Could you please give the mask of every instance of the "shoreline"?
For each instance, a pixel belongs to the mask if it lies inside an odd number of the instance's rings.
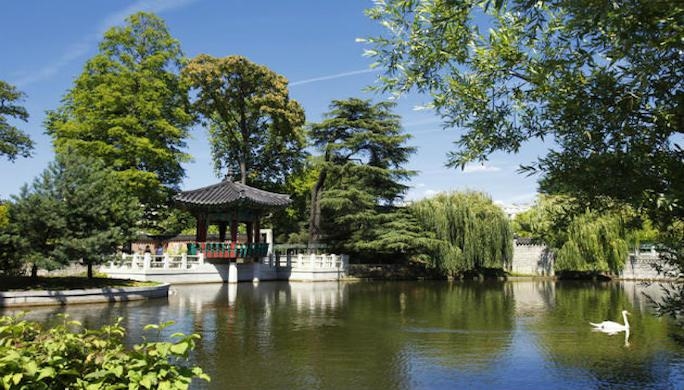
[[[85,289],[47,290],[5,291],[0,292],[0,307],[7,308],[11,307],[32,306],[61,306],[69,304],[104,303],[133,301],[168,297],[170,284],[166,283],[153,286],[129,287],[109,287]]]

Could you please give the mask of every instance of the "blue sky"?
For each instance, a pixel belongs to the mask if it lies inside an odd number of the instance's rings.
[[[42,126],[46,110],[56,108],[87,60],[97,52],[97,45],[104,31],[114,25],[121,24],[127,15],[142,10],[155,12],[165,20],[172,35],[180,41],[187,57],[203,53],[215,56],[242,55],[257,63],[265,65],[289,79],[291,96],[302,104],[309,122],[319,121],[333,99],[360,97],[378,101],[387,97],[363,91],[365,87],[374,83],[378,73],[369,69],[371,60],[362,56],[364,47],[356,38],[376,35],[382,30],[363,14],[363,10],[372,6],[372,2],[359,0],[339,1],[324,0],[312,1],[222,1],[218,0],[54,1],[23,0],[3,3],[0,48],[0,78],[14,85],[27,94],[24,104],[31,116],[28,123],[16,123],[37,142],[33,157],[10,162],[0,159],[0,198],[7,198],[40,173],[53,158],[52,146]],[[537,144],[526,145],[517,155],[495,154],[483,165],[474,164],[463,170],[445,168],[446,155],[459,135],[459,129],[442,129],[439,118],[429,111],[414,108],[429,101],[426,96],[410,95],[398,101],[397,113],[402,115],[404,130],[412,135],[410,144],[419,148],[407,167],[420,172],[410,183],[409,199],[418,199],[441,191],[471,189],[488,192],[496,202],[523,203],[533,200],[537,188],[536,180],[516,173],[518,165],[534,161],[544,146]],[[187,165],[183,190],[211,184],[218,180],[213,173],[206,131],[198,126],[191,131],[188,151],[195,159]]]

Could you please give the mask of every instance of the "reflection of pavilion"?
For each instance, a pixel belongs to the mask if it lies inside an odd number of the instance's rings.
[[[228,282],[267,280],[337,280],[346,275],[349,259],[345,256],[318,254],[279,257],[268,250],[273,238],[268,234],[262,239],[261,218],[273,210],[288,206],[291,202],[288,195],[274,193],[255,188],[226,178],[222,182],[197,189],[182,192],[173,197],[177,207],[188,211],[197,219],[195,242],[187,243],[187,251],[183,253],[155,255],[151,253],[124,255],[122,261],[112,262],[100,270],[111,276],[141,280],[153,280],[173,283]],[[207,233],[209,225],[217,225],[219,232],[218,241],[207,241]],[[239,224],[244,224],[245,236],[243,241],[238,240]]]

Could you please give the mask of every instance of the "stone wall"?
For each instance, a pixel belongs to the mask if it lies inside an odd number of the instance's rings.
[[[625,264],[625,267],[621,273],[619,278],[626,279],[631,279],[638,280],[642,279],[647,280],[659,280],[670,279],[674,277],[673,273],[674,269],[670,267],[664,267],[664,273],[659,273],[655,266],[659,260],[657,253],[646,252],[642,252],[637,255],[631,254]]]
[[[513,259],[510,272],[515,275],[536,276],[554,276],[553,265],[554,267],[554,260],[548,249],[545,245],[541,245],[533,244],[522,240],[514,244],[514,250]],[[619,275],[620,279],[631,280],[660,280],[671,279],[672,277],[659,273],[653,265],[658,261],[658,254],[654,252],[641,252],[637,255],[631,254],[627,260],[624,269]]]
[[[516,243],[514,245],[513,259],[510,272],[515,275],[553,276],[554,276],[553,266],[554,264],[553,257],[545,245],[540,245],[528,243]]]

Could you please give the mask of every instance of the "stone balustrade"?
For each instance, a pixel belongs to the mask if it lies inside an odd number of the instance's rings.
[[[166,252],[162,255],[154,255],[150,253],[136,254],[124,254],[118,259],[109,262],[102,270],[104,272],[111,270],[151,270],[155,269],[176,270],[187,270],[196,268],[204,264],[204,256],[201,252],[196,255],[186,255],[188,254],[172,255]]]
[[[323,254],[288,254],[286,255],[273,255],[262,259],[263,263],[270,266],[290,268],[294,270],[347,270],[349,267],[349,255]]]

